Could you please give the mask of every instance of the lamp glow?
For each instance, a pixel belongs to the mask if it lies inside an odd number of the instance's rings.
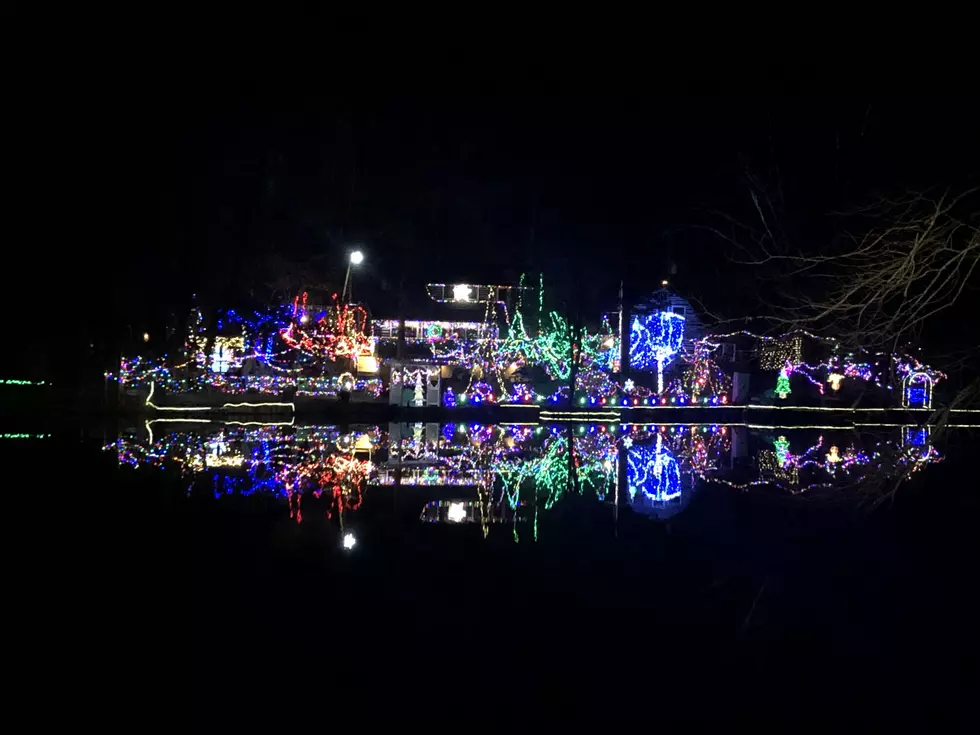
[[[355,546],[357,542],[355,536],[350,532],[344,534],[343,541],[343,545],[344,549],[349,550]]]
[[[355,265],[358,265],[362,263],[364,259],[364,256],[362,252],[358,250],[356,250],[350,253],[350,262]]]
[[[466,512],[462,502],[455,502],[450,504],[447,514],[448,521],[459,523],[466,519]]]

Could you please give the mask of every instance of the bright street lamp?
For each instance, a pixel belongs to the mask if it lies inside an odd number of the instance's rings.
[[[350,281],[351,269],[353,265],[358,265],[362,263],[364,259],[364,254],[359,250],[355,250],[350,253],[348,267],[346,273],[344,285],[341,297],[341,303],[346,303],[347,294]]]

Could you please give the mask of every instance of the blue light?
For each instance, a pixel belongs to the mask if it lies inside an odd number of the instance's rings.
[[[918,446],[925,446],[928,444],[929,432],[927,428],[917,427],[905,427],[905,442],[907,445]]]
[[[681,496],[680,465],[670,452],[663,448],[659,434],[655,445],[634,444],[627,452],[627,484],[631,498],[639,491],[650,500],[660,502],[668,501]]]
[[[655,312],[641,317],[634,317],[630,334],[630,366],[639,370],[648,370],[656,366],[660,371],[668,363],[680,349],[683,341],[685,321],[683,316],[667,312]]]

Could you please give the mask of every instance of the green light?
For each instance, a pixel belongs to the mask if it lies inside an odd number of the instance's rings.
[[[582,405],[584,405],[586,400],[585,397],[581,397],[579,400],[579,404]]]

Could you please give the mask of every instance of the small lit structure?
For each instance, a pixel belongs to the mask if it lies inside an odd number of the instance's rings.
[[[440,405],[441,366],[427,363],[407,363],[391,362],[391,383],[389,393],[389,405],[420,407]]]
[[[932,399],[933,380],[926,372],[915,372],[906,375],[903,381],[903,407],[931,409]]]
[[[244,349],[244,336],[215,336],[214,347],[211,358],[211,371],[218,373],[227,373],[230,368],[238,367],[241,354]]]

